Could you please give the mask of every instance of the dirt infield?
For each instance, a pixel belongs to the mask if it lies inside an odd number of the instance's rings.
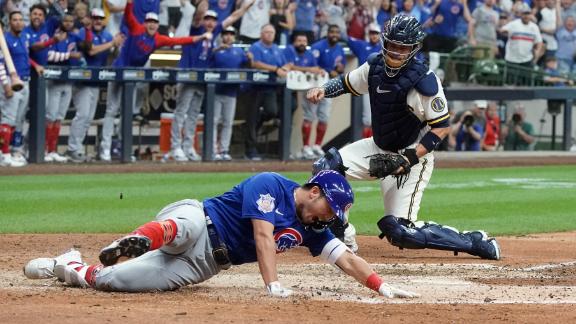
[[[502,261],[487,261],[465,255],[454,256],[448,252],[425,250],[401,251],[374,237],[360,237],[361,253],[386,280],[401,288],[411,289],[422,294],[422,298],[411,300],[385,299],[362,287],[339,271],[308,256],[306,249],[298,249],[279,256],[280,279],[295,289],[296,296],[283,300],[267,297],[256,264],[234,267],[203,283],[171,292],[138,294],[106,293],[67,287],[54,280],[29,280],[24,277],[21,269],[30,258],[55,255],[72,246],[82,250],[86,262],[95,262],[100,247],[112,240],[114,235],[75,234],[71,235],[0,235],[0,242],[0,319],[0,323],[27,323],[40,321],[51,323],[113,322],[140,323],[164,323],[170,321],[194,323],[272,323],[314,323],[323,322],[346,323],[406,323],[423,322],[440,323],[452,322],[457,323],[517,322],[526,323],[576,323],[576,232],[499,238],[504,256]]]

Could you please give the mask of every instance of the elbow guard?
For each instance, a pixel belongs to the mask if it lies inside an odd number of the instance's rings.
[[[349,92],[344,86],[342,79],[342,77],[339,77],[331,79],[326,83],[323,86],[325,93],[325,97],[327,98],[331,98],[336,97]]]

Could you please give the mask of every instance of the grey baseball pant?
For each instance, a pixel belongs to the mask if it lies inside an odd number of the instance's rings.
[[[97,106],[100,90],[98,86],[91,86],[81,85],[76,88],[75,94],[72,99],[76,110],[76,114],[72,121],[70,128],[70,134],[68,140],[68,150],[70,151],[84,153],[84,148],[82,144],[84,140],[90,124],[94,118]]]
[[[95,289],[109,291],[137,292],[150,291],[162,291],[173,290],[189,284],[196,284],[207,280],[218,273],[221,269],[213,259],[211,246],[207,229],[202,203],[196,200],[186,199],[166,206],[156,217],[157,221],[172,220],[177,224],[177,234],[173,242],[157,250],[151,251],[137,258],[112,266],[103,268],[96,276]]]
[[[110,152],[111,148],[112,137],[114,133],[114,120],[119,112],[122,101],[123,86],[119,83],[115,82],[109,82],[107,88],[107,95],[106,110],[103,122],[102,135],[102,139],[100,145],[101,152]],[[139,106],[137,106],[138,100],[134,94],[133,104],[133,114],[139,113]],[[134,89],[134,93],[136,94],[140,85],[139,83]]]
[[[47,83],[48,94],[46,112],[46,118],[48,122],[60,121],[64,119],[70,104],[72,95],[72,85],[68,83],[64,82],[55,81],[51,81]]]
[[[12,126],[16,126],[17,130],[22,130],[17,127],[23,123],[29,100],[29,86],[28,82],[24,82],[24,88],[20,91],[16,92],[16,91],[13,92],[13,96],[10,98],[5,98],[4,88],[0,86],[0,101],[1,123],[6,124]]]
[[[327,123],[330,115],[330,111],[332,100],[331,98],[325,98],[317,104],[313,104],[307,100],[302,100],[303,114],[303,119],[309,121],[315,121],[316,119],[320,122]]]
[[[189,152],[194,146],[194,138],[198,117],[200,113],[205,91],[202,87],[186,84],[178,84],[177,88],[178,92],[171,131],[171,145],[172,149],[182,148],[185,152]]]
[[[237,98],[235,97],[224,95],[215,95],[214,110],[214,125],[218,125],[220,121],[222,124],[220,135],[219,151],[218,149],[217,136],[217,132],[214,133],[215,152],[229,152],[233,124],[235,116]]]

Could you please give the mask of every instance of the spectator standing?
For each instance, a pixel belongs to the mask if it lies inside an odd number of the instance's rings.
[[[68,140],[68,147],[66,155],[70,161],[79,163],[86,161],[86,157],[83,143],[91,122],[94,118],[100,93],[100,87],[98,83],[86,82],[81,82],[75,85],[74,95],[72,99],[76,112],[70,126],[70,134]],[[107,66],[108,56],[113,49],[120,47],[124,40],[124,36],[120,33],[113,37],[105,28],[104,22],[105,14],[101,8],[96,8],[91,11],[90,18],[90,22],[87,27],[80,30],[79,35],[82,40],[86,40],[86,28],[91,29],[92,37],[92,46],[85,54],[87,66],[94,67],[102,67]]]
[[[368,26],[368,37],[369,41],[360,40],[352,38],[349,38],[347,42],[350,49],[358,59],[358,67],[365,63],[369,55],[373,53],[377,53],[381,51],[380,35],[381,29],[379,25],[373,23]],[[369,94],[362,94],[363,104],[362,116],[363,128],[363,138],[372,137],[371,114]]]
[[[395,15],[396,15],[396,3],[390,0],[381,0],[380,6],[377,10],[376,19],[376,23],[381,26],[382,26]]]
[[[103,0],[103,6],[107,19],[106,29],[110,34],[115,35],[120,32],[120,28],[122,24],[124,10],[128,0]]]
[[[442,53],[448,53],[454,50],[457,46],[458,40],[456,27],[458,19],[461,17],[467,22],[471,22],[471,18],[466,1],[461,2],[458,0],[436,0],[431,9],[434,14],[431,21],[431,30],[424,41],[424,51],[434,51]]]
[[[564,24],[564,20],[569,16],[576,17],[576,3],[572,0],[557,0],[556,5],[557,12],[561,15],[557,18],[558,20],[558,25],[556,26],[561,26]]]
[[[502,128],[502,138],[505,138],[504,149],[507,150],[519,151],[532,150],[532,146],[535,140],[534,135],[534,129],[532,124],[525,121],[525,111],[522,106],[518,106],[507,124]]]
[[[502,27],[500,31],[507,33],[508,38],[505,51],[505,60],[510,63],[525,67],[532,68],[543,53],[543,41],[538,27],[531,19],[531,11],[529,7],[525,6],[521,9],[521,18],[513,20]]]
[[[86,24],[85,19],[89,19],[89,12],[88,5],[82,1],[78,1],[74,6],[74,12],[73,10],[74,20],[74,28],[73,30],[76,34],[82,27],[83,29],[85,22]]]
[[[234,10],[236,6],[240,7],[242,0],[208,0],[209,6],[209,10],[212,10],[217,13],[219,23],[223,22]]]
[[[245,157],[250,160],[257,161],[262,159],[257,149],[257,134],[263,122],[277,117],[278,107],[276,86],[253,86],[251,93],[251,100],[246,110],[246,122]],[[268,72],[274,73],[281,78],[285,78],[290,69],[290,64],[287,63],[282,50],[273,42],[275,37],[275,29],[271,24],[267,24],[262,27],[260,40],[251,45],[249,52],[253,58],[250,67]]]
[[[482,151],[497,151],[500,141],[500,119],[498,113],[497,106],[495,102],[489,102],[486,111],[485,119],[486,121],[485,134],[482,140]]]
[[[311,51],[306,49],[308,45],[306,35],[303,33],[298,33],[293,36],[294,40],[292,45],[286,47],[284,54],[288,63],[292,64],[292,70],[311,73],[320,74],[326,73],[318,65],[316,59]],[[316,157],[310,145],[310,137],[312,122],[314,115],[311,105],[306,99],[302,103],[304,114],[304,118],[301,129],[303,142],[302,157],[305,159],[314,159]],[[305,94],[305,91],[300,92]]]
[[[499,15],[493,7],[495,0],[484,0],[484,4],[478,7],[472,12],[472,19],[469,23],[468,29],[470,46],[488,46],[490,49],[490,57],[494,57],[497,52],[497,33],[496,33],[498,26]]]
[[[270,22],[274,27],[276,32],[275,37],[274,43],[281,45],[286,45],[288,42],[289,36],[295,25],[295,21],[294,14],[295,4],[290,4],[290,0],[273,0],[273,5],[270,11]]]
[[[240,35],[239,39],[242,43],[247,44],[252,44],[258,41],[260,36],[259,32],[265,25],[269,23],[270,16],[269,11],[270,13],[271,4],[272,0],[256,0],[254,3],[244,15],[240,25],[239,35]]]
[[[318,12],[319,0],[296,0],[295,19],[295,24],[294,33],[305,33],[308,39],[309,45],[315,41],[314,32],[314,21],[316,16]]]
[[[326,38],[318,41],[311,46],[313,55],[317,60],[320,67],[329,74],[330,78],[334,78],[344,73],[346,62],[344,51],[342,47],[339,43],[341,33],[339,27],[335,25],[331,25],[328,29],[328,34]],[[310,134],[313,122],[317,119],[315,144],[311,148],[314,155],[320,157],[324,155],[324,151],[321,147],[327,128],[330,115],[330,111],[332,100],[331,98],[325,98],[315,104],[308,101],[303,105],[305,112],[302,129],[309,129],[308,134]]]
[[[558,48],[556,53],[556,57],[558,60],[558,71],[562,74],[571,74],[575,72],[574,65],[574,55],[576,55],[576,20],[573,16],[568,16],[564,21],[564,26],[557,31],[556,35],[558,42]]]
[[[329,25],[338,25],[341,31],[341,35],[343,38],[347,35],[346,18],[346,13],[343,6],[343,0],[326,0],[321,3],[319,12],[325,20],[326,27]],[[320,30],[318,34],[327,33],[327,27],[326,30]],[[319,37],[315,39],[322,38]]]
[[[9,14],[16,11],[21,12],[25,26],[30,25],[30,13],[31,7],[35,4],[39,2],[38,0],[7,0],[3,2],[2,10],[5,14]]]
[[[205,93],[205,89],[204,85],[178,84],[178,96],[176,99],[176,106],[172,123],[171,138],[171,155],[174,160],[179,161],[199,161],[201,158],[197,153],[194,147],[194,138],[198,117],[200,113]],[[225,28],[232,25],[235,22],[254,4],[254,0],[247,0],[241,8],[235,11],[227,18],[220,23],[218,21],[217,13],[211,10],[207,10],[206,2],[202,2],[198,7],[194,17],[190,31],[190,36],[201,35],[208,32],[216,36]],[[214,45],[214,38],[210,39],[205,39],[201,42],[191,44],[183,47],[181,59],[179,63],[179,68],[209,68],[211,64],[212,52]]]
[[[545,0],[545,6],[537,12],[536,16],[543,40],[545,44],[546,51],[544,57],[549,57],[554,56],[556,51],[558,47],[558,43],[556,39],[556,33],[558,26],[557,21],[557,11],[555,5],[556,0]]]
[[[215,153],[214,159],[219,160],[228,161],[232,160],[230,153],[230,144],[234,119],[235,115],[238,90],[238,85],[226,85],[218,84],[215,89],[214,110],[214,124],[217,128],[214,133]],[[218,48],[214,50],[213,56],[212,67],[217,68],[237,69],[249,65],[250,60],[246,52],[242,49],[234,46],[236,32],[233,26],[228,26],[222,32],[222,43]],[[221,122],[222,126],[219,133],[217,125]]]
[[[125,10],[125,19],[130,32],[126,40],[123,45],[119,56],[113,63],[113,67],[141,67],[145,65],[149,57],[155,49],[165,46],[184,45],[212,38],[212,33],[206,33],[199,36],[195,36],[172,38],[158,34],[159,23],[157,14],[153,12],[146,13],[146,18],[143,25],[139,24],[134,16],[132,0],[128,0]],[[102,140],[100,146],[100,159],[106,162],[111,161],[111,143],[114,130],[114,119],[119,111],[122,91],[123,87],[120,83],[114,82],[109,82],[107,92],[107,107],[104,119],[102,135]]]
[[[399,11],[400,14],[402,14],[415,17],[421,24],[423,23],[422,18],[421,10],[419,5],[415,5],[415,1],[413,0],[404,0],[404,1],[400,10]]]
[[[367,6],[367,0],[347,0],[349,4],[347,8],[348,12],[347,19],[347,35],[354,38],[359,39],[365,39],[366,35],[366,29],[373,20],[373,18]]]

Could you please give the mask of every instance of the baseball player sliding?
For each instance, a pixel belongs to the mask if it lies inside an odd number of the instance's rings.
[[[366,63],[342,77],[332,79],[322,87],[311,89],[306,96],[314,104],[326,97],[331,98],[347,93],[355,95],[369,94],[371,108],[373,137],[357,141],[340,150],[332,149],[323,157],[314,163],[314,172],[323,169],[337,170],[352,179],[380,179],[385,208],[385,216],[377,223],[382,232],[380,238],[386,237],[390,243],[401,248],[416,249],[425,248],[464,252],[487,259],[500,260],[500,247],[494,238],[488,238],[485,232],[479,231],[461,233],[452,228],[432,223],[416,222],[422,196],[432,174],[434,163],[433,150],[450,131],[448,110],[441,83],[432,71],[423,63],[414,57],[421,47],[425,35],[416,18],[404,15],[397,15],[387,22],[381,34],[382,52],[371,54]],[[345,229],[337,230],[349,246],[357,250],[354,227],[344,225]]]
[[[279,283],[276,265],[276,254],[301,245],[307,247],[313,256],[319,256],[325,261],[338,267],[361,283],[387,297],[417,297],[415,293],[398,289],[386,284],[378,274],[371,269],[368,263],[353,253],[327,229],[336,219],[341,219],[353,203],[354,197],[351,187],[345,178],[337,172],[323,169],[302,186],[276,173],[261,173],[245,180],[226,193],[203,201],[187,199],[170,204],[160,211],[155,221],[144,224],[132,233],[114,242],[102,250],[99,257],[102,264],[94,265],[83,265],[79,251],[73,250],[55,258],[41,258],[30,261],[24,268],[25,275],[30,278],[49,278],[55,276],[71,285],[93,288],[99,290],[133,292],[173,290],[186,285],[200,283],[208,279],[231,266],[257,261],[266,289],[271,296],[288,297],[294,292]],[[121,257],[133,258],[125,262],[119,263]]]

